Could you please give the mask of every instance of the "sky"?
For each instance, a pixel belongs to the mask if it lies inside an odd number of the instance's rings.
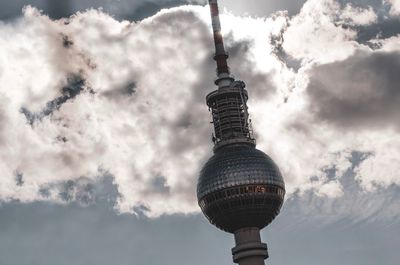
[[[161,264],[166,265],[195,264],[232,264],[230,249],[234,245],[232,236],[216,229],[201,215],[196,199],[196,187],[199,170],[212,152],[210,116],[205,103],[205,95],[214,89],[215,69],[209,11],[205,1],[163,0],[130,0],[12,1],[0,0],[0,265],[89,264]],[[304,264],[397,265],[400,258],[398,247],[400,243],[400,120],[398,116],[400,109],[400,0],[358,0],[258,1],[221,0],[221,20],[232,72],[236,78],[246,82],[249,93],[249,110],[257,139],[257,147],[270,155],[279,166],[286,183],[286,199],[280,215],[261,235],[271,254],[267,264]]]

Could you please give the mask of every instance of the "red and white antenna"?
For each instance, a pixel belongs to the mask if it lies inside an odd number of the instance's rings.
[[[219,87],[225,87],[230,85],[234,80],[231,76],[227,61],[229,56],[225,50],[223,39],[221,31],[221,27],[219,15],[219,9],[217,0],[209,0],[209,4],[211,12],[212,24],[214,38],[215,50],[215,54],[214,59],[217,64],[217,74],[218,78],[215,83]]]

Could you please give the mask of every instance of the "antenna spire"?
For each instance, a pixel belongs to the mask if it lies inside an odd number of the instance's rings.
[[[217,64],[217,75],[218,79],[214,83],[220,87],[228,86],[235,80],[231,77],[228,65],[227,60],[229,56],[225,50],[223,39],[221,31],[221,27],[219,15],[219,9],[217,0],[209,0],[209,4],[211,13],[212,25],[214,38],[215,50],[215,54],[214,59]]]

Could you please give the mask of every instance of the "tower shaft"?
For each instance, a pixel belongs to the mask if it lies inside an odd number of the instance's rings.
[[[264,261],[268,256],[267,245],[261,242],[260,233],[260,229],[255,227],[253,228],[246,228],[240,229],[234,233],[236,245],[232,250],[233,260],[236,263],[240,265],[265,265]]]

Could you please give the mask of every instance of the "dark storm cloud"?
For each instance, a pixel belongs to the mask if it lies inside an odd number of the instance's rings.
[[[400,127],[398,116],[400,112],[400,91],[399,87],[400,79],[399,71],[400,67],[400,53],[396,52],[358,52],[345,60],[315,67],[312,71],[308,88],[308,93],[311,99],[311,108],[316,114],[318,118],[343,126],[350,127],[356,127],[365,126],[369,128],[381,126],[393,126]]]

